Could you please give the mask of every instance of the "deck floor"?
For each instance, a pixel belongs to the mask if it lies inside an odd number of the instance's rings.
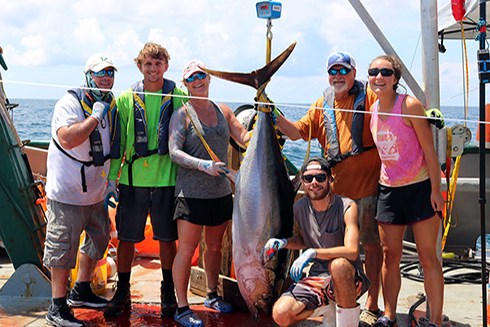
[[[131,312],[112,319],[105,319],[102,310],[74,309],[75,316],[85,322],[87,326],[181,326],[174,322],[172,318],[160,318],[159,302],[161,273],[159,261],[153,258],[137,257],[135,261],[132,273],[132,305]],[[482,326],[482,285],[465,283],[445,285],[445,297],[444,312],[450,319],[453,327],[473,327]],[[203,306],[204,298],[193,294],[189,292],[189,301],[197,316],[203,320],[207,326],[277,326],[271,319],[262,314],[257,322],[254,322],[250,314],[242,312],[236,312],[229,314],[220,314]],[[48,326],[45,320],[49,301],[43,300],[27,309],[13,301],[7,301],[10,305],[0,305],[0,326]],[[397,317],[399,326],[407,326],[410,306],[417,300],[417,294],[424,292],[423,283],[402,278],[402,288],[399,296]],[[0,288],[6,282],[14,270],[4,250],[0,248]],[[321,318],[312,318],[297,325],[297,327],[322,326]],[[112,298],[114,281],[109,279],[108,287],[104,297]],[[425,316],[425,302],[415,311],[416,316]],[[362,308],[365,302],[366,294],[359,300]],[[380,296],[380,304],[383,309],[382,300]]]

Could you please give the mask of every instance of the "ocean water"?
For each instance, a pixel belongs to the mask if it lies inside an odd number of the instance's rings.
[[[13,118],[15,126],[19,135],[22,140],[50,140],[52,114],[57,100],[23,99],[10,99],[10,103],[19,103],[18,107],[14,109]],[[283,152],[290,161],[298,167],[300,167],[306,155],[307,147],[307,142],[300,140],[295,141],[287,140],[285,143]],[[463,107],[447,106],[442,106],[441,110],[446,120],[446,125],[451,126],[458,124],[464,124],[464,112]],[[289,120],[294,121],[298,120],[306,114],[309,104],[292,104],[290,105],[278,106],[281,111]],[[472,142],[475,142],[479,112],[478,107],[470,107],[468,111],[467,125],[470,129],[472,133]],[[320,155],[321,151],[321,147],[317,141],[313,139],[311,147],[310,156]],[[227,103],[233,111],[242,104],[234,103]]]

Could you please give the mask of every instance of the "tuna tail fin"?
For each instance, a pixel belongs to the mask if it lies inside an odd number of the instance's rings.
[[[214,76],[230,81],[237,83],[248,85],[258,90],[261,86],[268,82],[273,75],[282,65],[287,59],[293,50],[297,42],[295,42],[292,44],[271,62],[265,66],[258,70],[256,70],[250,73],[241,73],[223,72],[200,67],[201,69]]]

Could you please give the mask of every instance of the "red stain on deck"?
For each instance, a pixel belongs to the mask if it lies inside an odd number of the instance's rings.
[[[180,327],[181,325],[175,322],[173,318],[164,318],[160,316],[160,306],[151,305],[133,304],[130,311],[127,311],[118,317],[110,318],[105,318],[102,311],[90,309],[74,309],[75,316],[79,319],[84,321],[85,326],[101,326],[122,327],[139,326],[137,327],[148,326],[159,326]],[[192,306],[194,313],[204,322],[205,326],[277,326],[270,317],[262,316],[255,323],[249,313],[236,312],[226,314],[217,312],[201,306]]]

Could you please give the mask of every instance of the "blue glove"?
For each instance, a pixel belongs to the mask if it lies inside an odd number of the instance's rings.
[[[284,239],[270,238],[264,247],[264,250],[270,258],[274,257],[275,253],[281,249],[282,249],[286,248],[288,244],[288,240],[283,238]]]
[[[95,118],[100,123],[107,113],[110,108],[110,106],[108,103],[100,101],[98,101],[93,105],[92,112],[91,116]]]
[[[304,267],[313,259],[316,258],[317,254],[315,250],[311,248],[303,252],[302,255],[297,258],[294,262],[290,271],[290,275],[293,280],[297,282],[301,279]]]
[[[108,206],[112,206],[110,207],[114,208],[117,206],[110,200],[111,197],[115,197],[114,198],[117,203],[119,199],[119,192],[116,186],[116,181],[112,180],[108,180],[106,189],[104,193],[105,198],[104,203],[104,208],[108,210]]]

